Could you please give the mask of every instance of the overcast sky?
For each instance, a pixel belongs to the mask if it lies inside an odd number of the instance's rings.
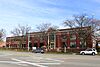
[[[41,23],[52,23],[53,25],[57,25],[61,27],[63,21],[67,19],[65,18],[72,18],[70,17],[74,14],[87,13],[91,15],[95,15],[93,16],[99,19],[100,19],[100,0],[0,0],[0,28],[2,28],[6,29],[7,33],[7,36],[10,35],[10,31],[14,28],[17,27],[18,24],[23,25],[28,25],[32,27],[34,30],[36,26],[37,25]]]

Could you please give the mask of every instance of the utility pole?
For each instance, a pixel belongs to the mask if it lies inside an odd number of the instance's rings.
[[[50,45],[49,40],[49,32],[48,35],[48,50],[49,48],[49,43]]]
[[[30,46],[29,48],[30,40],[30,33],[28,33],[28,52],[30,48]]]
[[[56,33],[54,31],[54,49],[56,49]]]

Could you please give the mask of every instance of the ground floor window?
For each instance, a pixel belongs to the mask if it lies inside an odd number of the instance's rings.
[[[80,48],[86,48],[86,42],[80,42]]]
[[[26,44],[22,44],[22,48],[25,48],[26,46]]]
[[[70,42],[70,48],[76,48],[76,42]]]
[[[50,43],[50,48],[53,49],[54,49],[54,43]]]
[[[67,46],[66,42],[62,42],[62,48],[67,47]]]

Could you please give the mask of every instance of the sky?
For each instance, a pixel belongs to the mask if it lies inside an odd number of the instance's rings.
[[[82,14],[82,13],[86,13],[90,15],[92,15],[96,18],[100,19],[100,0],[0,0],[0,29],[2,28],[6,30],[7,37],[11,35],[10,31],[14,29],[14,28],[18,26],[18,24],[23,25],[27,25],[32,27],[32,30],[35,30],[36,29],[36,25],[38,25],[42,23],[51,23],[52,25],[56,25],[60,27],[60,28],[64,28],[63,27],[62,23],[67,19],[71,19],[73,15]]]

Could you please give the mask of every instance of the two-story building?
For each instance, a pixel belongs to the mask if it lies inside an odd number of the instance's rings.
[[[10,47],[8,46],[13,47],[18,47],[19,43],[20,44],[24,45],[24,49],[25,48],[31,47],[29,48],[35,47],[39,48],[44,47],[49,51],[52,50],[56,50],[54,51],[59,50],[57,51],[61,50],[61,51],[65,49],[68,50],[66,49],[71,49],[72,51],[72,49],[76,50],[83,49],[90,47],[91,49],[92,45],[92,41],[91,32],[91,27],[84,27],[80,28],[75,28],[65,29],[61,29],[53,30],[51,27],[48,31],[44,32],[35,32],[27,33],[25,37],[24,36],[24,40],[22,36],[17,36],[18,40],[13,40],[16,38],[14,37],[7,37],[7,46]],[[20,43],[21,42],[23,43]]]

